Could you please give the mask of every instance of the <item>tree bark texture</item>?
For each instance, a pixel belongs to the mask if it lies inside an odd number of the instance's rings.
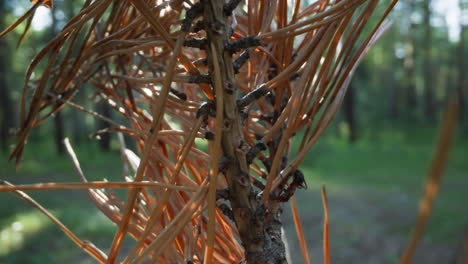
[[[228,184],[229,196],[235,223],[239,231],[240,239],[245,250],[245,262],[249,264],[267,264],[286,263],[285,250],[281,237],[281,223],[279,219],[279,210],[269,210],[266,205],[262,202],[258,193],[251,184],[249,176],[249,167],[247,163],[245,150],[243,150],[244,138],[242,131],[242,119],[236,102],[238,98],[237,92],[232,90],[235,85],[235,72],[233,66],[232,52],[225,48],[230,38],[228,23],[230,17],[223,11],[224,1],[215,0],[201,1],[204,11],[203,15],[207,34],[207,47],[213,46],[218,56],[220,65],[223,88],[224,112],[223,118],[222,151],[225,158],[229,161],[225,173]],[[209,66],[212,72],[214,62],[211,50],[207,49]]]

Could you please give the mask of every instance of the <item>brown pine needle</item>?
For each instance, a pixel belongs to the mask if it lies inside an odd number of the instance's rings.
[[[307,244],[305,240],[304,234],[302,226],[300,219],[299,213],[297,208],[297,204],[294,196],[290,199],[291,205],[290,203],[292,215],[296,230],[296,234],[297,234],[301,251],[304,261],[305,264],[310,264],[310,260],[308,250]]]
[[[433,207],[434,201],[438,193],[441,180],[447,161],[449,153],[454,137],[457,122],[458,112],[458,106],[455,99],[451,98],[447,105],[442,124],[440,128],[440,133],[439,137],[425,185],[425,189],[424,194],[421,198],[419,206],[419,213],[412,233],[405,250],[400,260],[400,264],[410,264],[413,257],[418,243],[421,239],[427,222]]]
[[[111,188],[118,189],[116,188],[126,189],[148,187],[154,187],[165,188],[182,191],[195,192],[197,188],[183,186],[179,186],[165,183],[144,181],[136,182],[117,182],[95,181],[90,182],[78,182],[56,183],[57,182],[49,183],[23,184],[23,185],[0,186],[0,192],[28,191],[62,190],[94,189]]]
[[[152,231],[154,226],[157,222],[162,212],[164,206],[169,199],[172,193],[173,188],[167,188],[170,189],[165,191],[163,196],[159,199],[158,204],[154,209],[149,219],[141,238],[127,256],[123,263],[128,263],[129,260],[140,252],[144,245],[146,238]],[[193,143],[196,135],[202,123],[201,119],[199,119],[192,130],[185,143],[180,156],[174,169],[171,176],[171,184],[168,185],[173,185],[177,180],[180,172]]]
[[[36,3],[35,3],[33,7],[32,7],[23,15],[19,18],[12,24],[2,31],[0,33],[0,38],[7,34],[13,30],[25,20],[34,15],[35,12],[41,3],[40,1]]]
[[[322,201],[324,212],[323,234],[323,252],[324,264],[330,264],[330,258],[329,237],[329,222],[328,205],[327,196],[326,192],[325,185],[323,185],[321,191]]]
[[[135,179],[136,182],[141,181],[145,172],[150,153],[151,153],[158,134],[157,128],[162,119],[164,111],[166,99],[169,91],[177,60],[179,56],[182,47],[183,37],[182,34],[178,39],[172,57],[164,83],[163,89],[161,92],[161,96],[158,101],[160,102],[157,107],[153,116],[152,132],[150,132],[149,139],[145,146],[142,159],[141,159]],[[132,189],[125,206],[124,215],[118,227],[118,231],[116,233],[109,252],[108,264],[114,264],[120,249],[121,244],[126,233],[139,191],[139,189]]]
[[[194,213],[198,208],[203,201],[207,193],[206,182],[199,187],[199,189],[194,195],[191,199],[183,208],[171,222],[153,242],[140,254],[132,261],[129,263],[136,264],[142,262],[149,254],[153,254],[153,258],[157,258],[162,252],[167,244],[171,242],[178,233],[193,216]]]

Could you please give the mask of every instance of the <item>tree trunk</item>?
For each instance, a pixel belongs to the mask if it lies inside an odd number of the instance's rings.
[[[89,132],[85,123],[84,115],[82,112],[74,110],[69,112],[69,118],[71,122],[70,127],[70,132],[75,143],[75,144],[79,145]],[[67,21],[74,17],[74,4],[75,0],[68,0],[64,3],[64,7]],[[74,96],[74,102],[85,107],[86,108],[85,104],[86,100],[86,88],[79,88],[79,92]]]
[[[245,259],[247,264],[287,263],[284,244],[281,239],[281,223],[280,218],[281,212],[278,206],[272,205],[267,209],[265,204],[259,199],[250,182],[249,175],[249,169],[244,152],[239,150],[244,141],[242,130],[243,125],[237,104],[237,93],[223,88],[223,100],[224,110],[223,117],[222,148],[223,154],[229,161],[225,174],[227,179],[230,196],[229,198],[240,239],[245,250]],[[200,2],[204,5],[204,19],[208,27],[206,27],[208,43],[207,47],[213,47],[219,60],[221,75],[221,82],[225,88],[235,85],[235,76],[232,64],[232,54],[223,48],[230,38],[227,23],[228,18],[223,11],[223,1],[210,0]],[[214,58],[210,48],[208,48],[207,55],[210,68],[213,73]]]
[[[466,98],[467,80],[466,76],[467,70],[466,56],[467,54],[465,50],[466,46],[465,41],[466,33],[468,30],[468,18],[462,16],[461,19],[465,18],[466,21],[460,21],[461,30],[460,31],[460,36],[457,55],[458,63],[458,68],[457,91],[458,100],[461,111],[459,111],[460,119],[463,123],[466,117]],[[460,0],[459,4],[461,12],[467,14],[468,10],[468,1],[464,0]]]
[[[388,89],[389,95],[388,105],[389,117],[394,120],[398,119],[400,110],[400,93],[398,84],[395,81],[395,61],[394,57],[395,49],[393,42],[386,42],[386,50],[390,50],[390,55],[388,59],[389,61],[386,67],[383,78],[384,79]],[[390,34],[394,37],[396,37],[394,31],[391,31]]]
[[[407,33],[405,39],[404,45],[405,55],[403,62],[404,78],[404,87],[406,91],[406,106],[407,111],[413,118],[417,109],[417,99],[415,83],[415,40],[413,35],[415,28],[415,24],[411,22],[410,28]]]
[[[104,132],[99,135],[100,139],[99,141],[99,145],[101,150],[106,152],[110,151],[111,144],[111,138],[109,133],[108,132]],[[106,103],[100,103],[97,107],[97,112],[102,115],[108,118],[111,118],[112,109],[110,105]],[[108,128],[108,123],[100,119],[97,119],[97,126],[99,131],[103,131],[104,129]]]
[[[435,101],[433,81],[431,49],[432,47],[432,29],[430,21],[431,17],[431,10],[430,8],[431,0],[423,0],[423,23],[424,31],[422,52],[423,58],[424,97],[424,113],[426,120],[430,121],[434,121],[435,115]]]
[[[345,119],[349,129],[349,135],[348,139],[350,143],[354,143],[356,141],[357,137],[356,125],[355,110],[355,94],[356,92],[352,84],[348,87],[348,90],[343,102],[343,107]]]
[[[14,123],[15,118],[12,106],[12,101],[8,87],[8,81],[7,77],[9,73],[8,65],[10,65],[9,50],[8,44],[5,38],[0,38],[0,105],[0,141],[1,147],[3,151],[8,151],[8,144],[10,137],[10,131],[14,128],[15,122]],[[6,3],[0,3],[0,27],[1,29],[5,28],[5,21],[3,21],[6,16]]]
[[[57,152],[59,155],[63,155],[65,153],[65,149],[63,144],[63,140],[65,136],[65,132],[63,118],[64,113],[61,111],[55,114],[54,121],[54,140],[56,147]],[[50,37],[53,38],[57,34],[58,30],[58,23],[56,15],[56,11],[57,7],[56,6],[52,8],[51,13],[52,19],[51,32]]]
[[[61,155],[65,154],[65,150],[63,142],[64,137],[64,129],[62,113],[60,110],[59,112],[55,113],[54,122],[54,139],[56,147],[57,152],[60,156]]]

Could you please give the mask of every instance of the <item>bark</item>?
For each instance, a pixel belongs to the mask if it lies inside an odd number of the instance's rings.
[[[8,76],[9,69],[8,71],[8,65],[10,65],[10,60],[8,44],[6,38],[0,38],[0,140],[1,146],[3,151],[8,151],[8,143],[10,139],[10,131],[14,128],[15,124],[14,120],[15,120],[12,101],[9,91],[7,75]],[[5,3],[0,3],[0,28],[5,28],[5,21],[3,21],[6,15],[6,10]]]
[[[225,173],[227,179],[230,196],[229,197],[235,222],[245,251],[245,262],[249,264],[286,263],[284,244],[281,239],[281,223],[278,218],[280,214],[274,214],[277,210],[268,209],[259,198],[258,192],[251,185],[249,177],[249,167],[246,160],[245,152],[241,149],[244,144],[241,115],[237,106],[237,92],[231,89],[235,84],[235,72],[233,66],[232,52],[225,49],[225,43],[229,42],[228,14],[223,11],[223,1],[209,0],[211,1],[202,1],[204,13],[203,14],[206,26],[208,47],[212,44],[220,59],[221,76],[224,87],[223,92],[224,107],[222,143],[223,154],[229,161]],[[213,59],[210,49],[207,49],[208,61],[211,69],[213,69]]]
[[[105,132],[100,134],[99,146],[102,151],[110,151],[110,147],[111,139],[109,132]],[[97,110],[98,113],[108,118],[111,118],[111,115],[112,109],[110,105],[106,103],[102,103],[98,105]],[[103,130],[108,128],[108,124],[104,121],[98,118],[97,123],[98,131],[103,131]]]
[[[65,132],[64,131],[63,119],[62,112],[60,111],[55,114],[54,121],[54,139],[56,147],[57,152],[60,156],[61,155],[65,154],[65,148],[63,142]]]
[[[345,120],[349,128],[349,137],[348,139],[350,143],[354,143],[356,141],[357,137],[356,125],[355,110],[355,100],[356,94],[355,96],[356,91],[352,85],[348,86],[348,90],[343,103],[343,107],[345,118]]]

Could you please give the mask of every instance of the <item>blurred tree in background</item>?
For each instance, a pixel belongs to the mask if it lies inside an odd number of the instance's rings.
[[[466,102],[468,94],[466,86],[466,62],[468,54],[466,44],[468,21],[468,1],[459,0],[459,10],[447,6],[447,10],[440,10],[435,7],[444,6],[443,2],[432,0],[406,0],[400,2],[393,13],[394,25],[373,49],[359,68],[342,109],[342,119],[345,125],[338,133],[353,142],[364,133],[363,128],[378,131],[380,126],[391,122],[392,127],[424,126],[431,127],[436,125],[446,98],[451,94],[457,94],[459,102],[463,109],[461,117],[465,131],[467,126]],[[0,91],[2,95],[0,105],[1,128],[0,135],[2,150],[7,150],[7,142],[11,142],[15,125],[15,114],[18,110],[19,88],[22,84],[22,74],[34,54],[42,45],[56,33],[73,14],[83,1],[62,1],[54,1],[55,5],[51,12],[42,7],[32,25],[33,29],[24,40],[25,44],[15,50],[20,35],[24,26],[17,29],[15,33],[1,39]],[[55,116],[53,121],[30,140],[55,137],[58,154],[63,152],[61,139],[66,136],[72,137],[75,142],[81,142],[93,131],[99,131],[100,145],[103,150],[109,150],[111,142],[108,133],[104,133],[105,126],[102,122],[90,120],[80,113],[66,110]],[[5,0],[0,6],[1,25],[3,29],[29,6],[29,1],[17,1]],[[81,90],[74,100],[79,104],[86,105],[87,100],[97,100],[89,97]],[[104,104],[98,104],[95,110],[105,116],[109,116],[110,112]],[[448,21],[449,16],[459,16],[459,25],[454,24],[453,20]],[[459,29],[458,37],[455,33],[448,33]]]

